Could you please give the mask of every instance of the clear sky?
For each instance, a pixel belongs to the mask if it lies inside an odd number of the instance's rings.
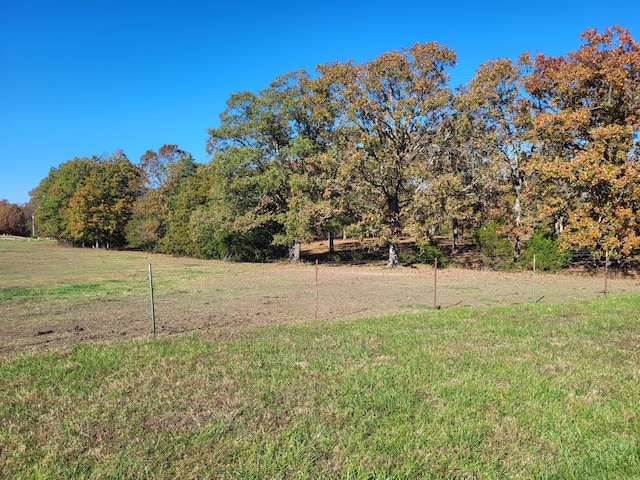
[[[513,58],[525,51],[559,55],[580,47],[579,33],[589,27],[624,26],[640,42],[640,0],[476,0],[472,1],[362,0],[275,1],[135,0],[0,0],[0,198],[17,204],[29,201],[28,192],[48,175],[49,169],[75,157],[99,155],[120,149],[135,163],[147,149],[158,150],[163,144],[174,143],[203,163],[209,160],[205,152],[206,128],[216,127],[227,100],[234,91],[260,91],[279,75],[302,67],[313,74],[316,65],[337,60],[363,62],[383,52],[433,40],[450,47],[458,54],[458,66],[452,70],[452,88],[468,80],[482,62],[501,57]]]

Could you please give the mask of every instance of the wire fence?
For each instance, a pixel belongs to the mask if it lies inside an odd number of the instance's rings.
[[[0,340],[0,352],[151,336],[155,330],[157,336],[189,332],[205,332],[209,335],[229,335],[248,327],[414,313],[473,306],[556,303],[574,300],[596,300],[606,295],[640,294],[640,281],[630,272],[607,271],[605,263],[577,273],[546,273],[533,269],[526,271],[501,271],[437,268],[433,264],[390,269],[381,264],[344,265],[309,262],[296,265],[285,263],[253,265],[146,255],[139,252],[106,252],[57,248],[45,251],[48,256],[58,255],[63,270],[32,291],[24,291],[0,277],[0,286],[8,300],[0,302],[3,336]],[[123,266],[112,266],[112,255],[118,255]],[[129,269],[125,272],[111,272],[118,268]]]

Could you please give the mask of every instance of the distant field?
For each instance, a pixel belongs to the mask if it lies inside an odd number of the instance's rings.
[[[223,339],[244,329],[265,325],[293,324],[318,319],[365,318],[391,314],[404,314],[428,311],[434,307],[434,273],[432,267],[386,269],[383,263],[363,265],[320,265],[316,291],[316,271],[313,262],[297,265],[278,263],[265,265],[228,263],[132,252],[63,248],[53,242],[0,240],[0,323],[3,333],[0,339],[0,356],[79,344],[148,337],[151,332],[148,265],[153,264],[157,336],[188,332],[200,332],[209,337]],[[544,305],[574,300],[596,300],[603,297],[604,279],[602,275],[537,274],[534,286],[531,272],[495,272],[444,268],[438,272],[436,304],[443,309],[477,306],[528,304],[533,300]],[[608,291],[615,295],[640,293],[640,284],[636,278],[619,277],[608,281]]]

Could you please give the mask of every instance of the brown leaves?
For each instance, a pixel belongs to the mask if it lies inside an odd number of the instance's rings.
[[[0,234],[18,235],[22,235],[25,233],[26,221],[24,210],[16,204],[11,204],[3,200],[4,201],[0,201]]]
[[[359,223],[375,231],[383,238],[393,238],[404,225],[404,210],[410,201],[416,182],[420,183],[420,175],[432,175],[426,166],[432,163],[436,151],[440,126],[452,94],[446,84],[448,79],[447,69],[456,63],[455,53],[447,47],[433,42],[423,44],[417,43],[408,49],[386,52],[364,64],[334,63],[318,66],[319,78],[309,84],[314,97],[314,114],[325,119],[328,111],[334,116],[338,166],[336,182],[342,184],[341,192],[351,192],[352,197],[349,201],[361,206],[358,210]]]
[[[638,235],[640,224],[633,213],[640,207],[637,187],[640,177],[634,157],[634,143],[640,129],[640,95],[640,47],[622,27],[612,27],[600,32],[589,28],[581,36],[585,42],[579,49],[560,57],[537,56],[535,62],[536,68],[527,83],[528,90],[543,108],[534,121],[536,134],[543,148],[537,158],[547,193],[554,190],[549,186],[562,184],[565,188],[556,190],[564,195],[569,227],[560,238],[566,247],[585,247],[627,255],[638,246]]]

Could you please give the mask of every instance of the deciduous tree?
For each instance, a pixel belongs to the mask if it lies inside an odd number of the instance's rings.
[[[385,53],[364,64],[347,63],[333,63],[319,66],[320,79],[326,86],[323,91],[329,98],[329,104],[339,108],[335,118],[340,153],[338,174],[346,194],[350,195],[353,202],[359,202],[359,227],[364,232],[374,232],[380,241],[389,245],[389,267],[398,265],[398,241],[406,225],[406,210],[416,189],[431,176],[430,169],[439,150],[438,144],[443,117],[452,95],[447,85],[448,77],[447,69],[455,64],[456,56],[452,50],[435,42],[421,44],[417,43],[410,48]]]
[[[433,236],[444,227],[450,229],[452,235],[453,251],[457,252],[463,230],[471,231],[482,219],[486,208],[495,198],[495,184],[490,174],[490,164],[487,160],[487,155],[479,133],[483,126],[467,107],[464,97],[459,94],[454,99],[453,112],[447,115],[440,142],[438,155],[435,157],[429,181],[421,183],[414,193],[410,208],[409,227],[419,246],[423,247],[433,243]]]
[[[197,216],[198,210],[210,204],[215,204],[217,176],[214,166],[209,164],[194,164],[195,169],[179,182],[169,201],[169,209],[166,221],[166,232],[160,243],[162,251],[176,255],[184,255],[198,257],[216,257],[212,254],[209,243],[210,239],[203,234],[203,229],[207,230],[206,219],[202,219]],[[226,212],[225,205],[217,205],[216,212]]]
[[[271,244],[288,246],[292,262],[299,260],[300,242],[312,239],[319,229],[326,226],[331,215],[325,191],[326,170],[322,168],[328,143],[324,135],[323,124],[309,106],[308,75],[303,71],[296,71],[279,77],[257,94],[245,92],[232,95],[228,102],[228,107],[222,115],[220,128],[209,129],[208,147],[221,180],[222,196],[217,199],[232,212],[222,223],[220,215],[208,215],[212,220],[216,218],[217,228],[253,239],[270,240],[262,248],[269,250]]]
[[[17,235],[26,235],[26,218],[23,209],[17,204],[10,203],[6,200],[0,200],[0,234]]]
[[[138,168],[128,160],[124,153],[117,151],[109,157],[99,160],[94,169],[69,201],[69,233],[72,239],[77,242],[94,244],[99,247],[107,247],[125,244],[125,228],[131,217],[131,213],[136,199],[140,191],[140,173]]]
[[[164,145],[156,152],[150,149],[142,155],[139,164],[143,186],[142,192],[136,201],[132,211],[132,217],[126,228],[128,242],[134,247],[149,249],[156,249],[159,245],[166,232],[166,225],[171,199],[176,195],[181,182],[195,172],[196,166],[191,154],[178,148],[178,145]]]
[[[69,202],[76,192],[84,183],[88,177],[97,167],[97,158],[87,158],[83,157],[66,161],[55,168],[51,168],[48,176],[43,179],[36,188],[29,192],[39,236],[53,237],[60,240],[72,240],[68,225],[69,221]]]
[[[472,117],[474,122],[475,145],[482,154],[492,175],[483,177],[485,188],[492,189],[498,194],[493,197],[488,217],[499,220],[513,248],[516,261],[522,250],[524,239],[532,234],[535,223],[535,196],[531,191],[532,172],[529,167],[535,147],[532,134],[533,110],[525,89],[525,82],[532,65],[528,54],[523,54],[517,60],[503,59],[492,60],[480,66],[475,75],[461,92],[458,101],[458,108]]]
[[[536,132],[541,144],[536,166],[544,182],[544,195],[549,201],[547,214],[557,221],[562,220],[565,225],[559,237],[562,246],[575,249],[585,247],[596,251],[614,254],[629,255],[640,246],[640,222],[637,213],[640,209],[640,158],[638,150],[638,140],[640,133],[640,47],[627,30],[619,27],[610,27],[601,32],[589,28],[581,36],[584,42],[579,49],[558,57],[550,57],[540,54],[535,58],[535,71],[528,83],[528,89],[539,103],[541,110],[535,121]]]

